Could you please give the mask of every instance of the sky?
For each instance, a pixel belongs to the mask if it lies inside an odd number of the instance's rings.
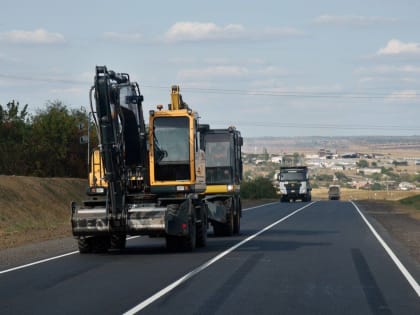
[[[129,73],[132,81],[138,81],[143,97],[145,115],[157,105],[170,103],[170,85],[179,84],[184,99],[201,117],[201,122],[210,124],[214,128],[224,128],[234,125],[246,137],[387,135],[420,135],[420,0],[360,0],[344,1],[332,0],[302,1],[261,0],[163,1],[115,1],[1,0],[0,21],[0,104],[4,105],[13,100],[28,105],[31,113],[44,109],[48,101],[60,100],[70,109],[89,108],[89,90],[93,83],[96,65],[104,65],[117,72]]]

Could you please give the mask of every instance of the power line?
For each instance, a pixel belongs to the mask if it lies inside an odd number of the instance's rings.
[[[349,125],[345,124],[329,124],[321,123],[323,124],[311,123],[292,123],[270,122],[258,122],[240,121],[236,121],[236,126],[266,127],[285,128],[291,128],[314,129],[325,129],[348,130],[381,130],[390,131],[388,130],[397,131],[420,131],[420,126],[413,126],[391,125],[381,125],[353,124]],[[231,124],[231,122],[223,121],[210,121],[210,125],[215,125],[226,126]]]
[[[380,100],[386,98],[390,100],[399,98],[402,96],[410,98],[412,100],[420,100],[420,90],[410,90],[410,93],[405,92],[403,95],[396,92],[396,94],[386,93],[358,93],[342,91],[343,92],[315,92],[293,91],[252,90],[242,89],[209,88],[192,87],[184,86],[181,89],[194,93],[206,94],[225,95],[258,96],[278,97],[303,98],[310,98],[353,99]],[[86,80],[79,80],[50,77],[41,77],[18,75],[0,74],[0,78],[12,80],[18,80],[36,82],[71,84],[84,85],[90,86],[91,84]],[[169,86],[150,85],[146,84],[144,85],[140,85],[141,88],[162,89],[169,90]]]
[[[418,99],[420,100],[420,91],[413,91],[410,93],[404,93],[404,95],[385,93],[371,93],[367,94],[344,92],[337,93],[327,92],[298,92],[300,91],[292,92],[279,92],[264,90],[246,90],[242,89],[202,88],[185,86],[181,89],[197,93],[210,94],[236,95],[259,96],[288,97],[315,98],[332,98],[355,99],[379,99],[383,100],[385,98],[391,99],[403,96]],[[168,87],[147,85],[143,85],[143,87],[162,89],[166,89]]]

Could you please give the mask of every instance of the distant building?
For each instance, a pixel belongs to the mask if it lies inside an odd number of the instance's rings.
[[[354,158],[358,158],[361,156],[357,153],[345,153],[341,155],[341,158],[345,159]]]
[[[401,190],[406,191],[410,190],[414,190],[416,189],[416,185],[413,184],[408,182],[402,182],[398,185],[398,189]]]
[[[355,171],[358,173],[362,173],[366,175],[379,174],[381,173],[381,169],[379,168],[359,168]]]
[[[274,163],[282,163],[283,159],[282,156],[274,156],[272,157],[271,158],[271,162]]]
[[[331,157],[335,154],[334,153],[327,149],[320,149],[318,153],[319,157]]]

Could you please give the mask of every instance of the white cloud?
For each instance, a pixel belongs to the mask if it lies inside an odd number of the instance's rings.
[[[382,17],[374,16],[353,16],[349,15],[345,16],[331,15],[322,15],[315,18],[314,21],[317,24],[327,25],[346,26],[356,26],[360,27],[377,25],[381,25],[385,24],[394,23],[399,20],[395,18]]]
[[[173,25],[170,28],[165,34],[165,38],[170,41],[191,41],[210,40],[214,40],[234,38],[238,37],[243,36],[244,32],[243,26],[238,24],[229,24],[225,26],[218,26],[213,23],[185,22],[178,22]]]
[[[388,74],[420,74],[420,67],[418,66],[409,65],[397,66],[381,65],[376,67],[366,68],[362,67],[355,70],[354,73],[359,74],[365,75],[368,74],[372,75],[373,74],[379,75]]]
[[[107,40],[117,41],[126,42],[138,42],[142,40],[143,39],[143,35],[139,33],[126,33],[110,32],[106,32],[103,34],[103,38]]]
[[[0,41],[16,44],[52,44],[61,43],[65,42],[64,36],[62,34],[54,32],[49,32],[44,29],[40,28],[32,31],[16,30],[9,31],[5,32],[0,32]]]
[[[246,67],[234,66],[215,66],[213,67],[201,68],[189,69],[183,70],[178,73],[178,77],[182,79],[205,79],[227,77],[241,77],[249,75],[249,71]]]
[[[416,90],[402,90],[400,91],[396,91],[385,97],[385,101],[390,102],[400,102],[398,103],[405,102],[410,102],[417,99],[420,95],[417,94]]]
[[[216,25],[215,23],[187,22],[177,22],[169,28],[169,29],[165,34],[165,39],[170,42],[191,41],[240,40],[244,39],[251,40],[262,40],[290,36],[299,36],[304,35],[304,33],[296,29],[288,27],[282,28],[269,28],[262,30],[249,31],[242,24],[230,24],[223,26]]]
[[[377,55],[391,55],[410,54],[420,54],[420,43],[405,43],[397,39],[391,39],[384,48],[379,49],[377,53]]]

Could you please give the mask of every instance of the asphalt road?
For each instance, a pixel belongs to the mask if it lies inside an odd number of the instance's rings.
[[[243,214],[241,236],[213,238],[210,231],[208,246],[190,253],[167,253],[163,240],[142,237],[129,240],[126,251],[103,254],[81,255],[73,252],[63,257],[21,268],[0,271],[0,314],[120,314],[124,313],[159,314],[420,314],[420,267],[389,236],[373,219],[364,220],[358,209],[350,202],[323,202],[310,203],[275,203],[247,210]]]

